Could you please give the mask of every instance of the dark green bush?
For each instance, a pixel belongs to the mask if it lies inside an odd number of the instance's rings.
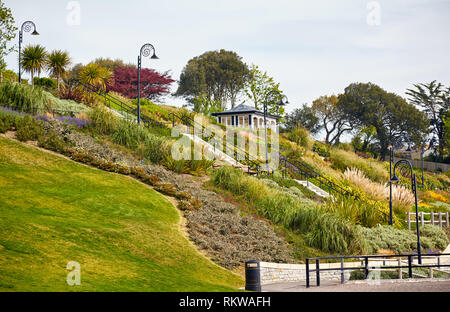
[[[311,142],[312,140],[310,134],[307,129],[297,126],[299,127],[297,127],[287,134],[288,139],[309,150],[311,147]]]
[[[330,147],[327,145],[317,141],[315,141],[312,148],[313,152],[317,153],[321,156],[325,157],[329,157],[330,155]]]
[[[38,146],[50,150],[60,153],[64,153],[67,144],[57,136],[54,132],[51,132],[47,134],[39,137],[38,138]]]
[[[5,120],[5,121],[0,119],[0,133],[4,133],[9,130],[10,130],[10,126],[9,122]]]
[[[34,77],[33,81],[35,86],[39,86],[50,89],[56,89],[57,87],[57,81],[54,79],[43,77]]]
[[[39,121],[28,115],[25,115],[19,122],[17,125],[17,130],[16,135],[17,139],[24,142],[25,141],[30,141],[30,140],[34,141],[37,140],[44,132]]]

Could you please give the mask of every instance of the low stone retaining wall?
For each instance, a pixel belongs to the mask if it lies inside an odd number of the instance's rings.
[[[306,281],[306,264],[285,264],[264,262],[260,262],[260,275],[261,284],[264,285],[283,282],[293,282]],[[320,280],[341,280],[341,270],[333,270],[331,271],[320,271]],[[333,268],[341,268],[341,263],[320,263],[320,269]],[[344,267],[354,267],[362,265],[359,263],[344,263]],[[343,272],[345,280],[349,280],[351,272],[349,269]],[[315,281],[316,276],[315,272],[310,272],[310,281]],[[310,270],[315,270],[315,264],[310,264],[309,266]]]

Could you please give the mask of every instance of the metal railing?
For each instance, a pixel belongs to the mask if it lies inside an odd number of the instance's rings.
[[[107,92],[100,89],[90,84],[85,84],[77,80],[72,81],[77,85],[82,87],[89,92],[94,93],[104,98],[105,104],[107,104],[109,108],[119,110],[128,114],[133,114],[131,115],[137,116],[137,109],[125,103],[119,99],[113,96]],[[160,127],[165,127],[167,126],[164,122],[158,121],[146,115],[141,112],[141,120],[143,124],[147,127],[154,125]]]
[[[334,193],[339,194],[346,196],[350,196],[357,197],[349,191],[344,189],[338,185],[328,179],[324,177],[313,169],[306,165],[300,162],[296,161],[292,162],[288,160],[286,156],[280,154],[280,159],[284,164],[284,175],[289,168],[293,173],[298,175],[306,179],[307,183],[311,180],[316,182],[320,188],[325,190],[330,194]]]
[[[323,257],[307,258],[305,263],[306,269],[306,287],[309,288],[310,284],[311,273],[315,273],[316,282],[316,286],[320,286],[320,272],[331,271],[340,271],[341,279],[341,283],[345,284],[345,271],[363,270],[364,272],[365,279],[368,279],[370,270],[387,270],[398,269],[402,275],[402,269],[407,269],[408,274],[408,278],[413,278],[413,268],[435,268],[439,269],[441,268],[450,267],[450,264],[441,264],[440,258],[444,256],[450,256],[449,252],[446,254],[420,254],[423,260],[428,257],[437,258],[437,264],[414,264],[414,258],[419,256],[415,254],[389,255],[373,255],[351,256],[329,257]],[[340,260],[340,267],[332,268],[320,268],[320,260]],[[361,262],[361,266],[347,267],[346,268],[344,260],[346,259],[356,259]],[[378,265],[370,265],[369,259],[377,260]],[[401,258],[407,258],[407,265],[401,265]],[[393,261],[397,261],[397,265],[386,265],[386,262]],[[315,268],[311,270],[310,266],[311,262],[315,262]]]
[[[261,171],[261,164],[256,158],[252,156],[247,152],[232,144],[222,138],[217,139],[213,131],[189,117],[187,116],[181,117],[172,112],[167,116],[172,117],[172,126],[175,126],[175,121],[177,120],[181,121],[183,125],[187,126],[187,132],[192,135],[198,137],[208,143],[212,144],[214,148],[220,147],[222,152],[223,152],[231,157],[237,161],[235,162],[240,162],[247,166],[247,173],[253,172],[259,175]],[[224,147],[226,151],[233,150],[232,156],[225,152],[223,149]],[[201,136],[197,135],[201,132]]]

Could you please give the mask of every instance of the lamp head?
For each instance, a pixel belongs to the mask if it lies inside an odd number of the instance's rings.
[[[40,35],[39,34],[36,30],[36,29],[30,34],[34,36]]]
[[[154,52],[151,58],[152,59],[159,59],[159,56],[158,58]]]
[[[395,172],[394,175],[391,179],[390,181],[394,183],[398,182],[401,180],[396,176]]]

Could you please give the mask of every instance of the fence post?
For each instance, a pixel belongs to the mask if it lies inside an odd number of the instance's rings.
[[[442,228],[442,212],[439,212],[439,227]]]
[[[320,274],[319,261],[321,260],[317,259],[316,260],[316,285],[319,286],[320,286]]]
[[[412,255],[408,255],[408,272],[409,278],[412,278]]]
[[[408,218],[407,216],[408,222],[408,230],[411,230],[411,225],[410,227],[411,220],[411,216],[410,212],[407,212]]]
[[[369,264],[368,257],[365,257],[364,261],[365,263],[365,279],[368,279],[369,272],[369,268],[368,266]]]
[[[425,213],[421,212],[421,225],[423,228],[424,224],[424,214]]]
[[[431,212],[431,225],[434,225],[434,212]]]
[[[345,259],[341,258],[341,284],[344,284],[345,282],[344,267],[344,260]]]
[[[429,278],[433,278],[433,269],[431,266],[429,269]]]
[[[446,215],[446,226],[448,229],[449,225],[449,212],[447,212]]]
[[[401,263],[402,265],[401,260],[401,258],[398,258],[398,267],[399,265],[398,274],[398,278],[401,279],[402,279],[402,270],[401,265],[402,267]]]
[[[306,262],[306,288],[309,288],[310,286],[309,268],[309,260],[307,257]]]

